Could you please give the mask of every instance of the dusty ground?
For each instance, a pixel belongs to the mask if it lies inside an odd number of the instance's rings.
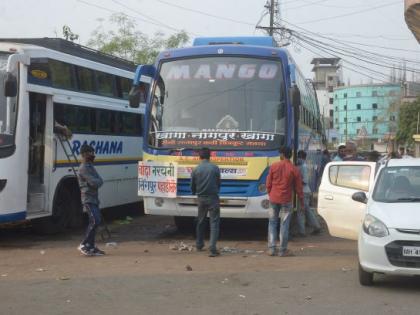
[[[109,246],[99,241],[99,246],[108,252],[106,257],[81,257],[76,250],[82,231],[55,236],[41,237],[22,229],[0,232],[0,314],[219,314],[420,314],[420,281],[415,278],[379,278],[375,286],[366,289],[358,284],[356,246],[354,242],[340,240],[324,235],[291,241],[290,247],[298,256],[285,258],[268,257],[265,253],[266,222],[223,222],[219,247],[228,250],[220,257],[208,259],[207,254],[170,249],[181,242],[187,245],[195,244],[191,235],[178,233],[170,217],[137,216],[130,224],[115,224],[111,226],[112,238],[106,242],[116,242],[117,246]]]

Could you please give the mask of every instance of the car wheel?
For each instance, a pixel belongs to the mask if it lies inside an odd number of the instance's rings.
[[[364,286],[372,286],[373,284],[373,278],[374,274],[370,272],[367,272],[361,267],[360,262],[358,268],[359,280],[360,284]]]

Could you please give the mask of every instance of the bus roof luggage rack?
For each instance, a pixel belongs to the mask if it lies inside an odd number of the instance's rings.
[[[241,36],[237,37],[199,37],[194,39],[193,46],[217,45],[251,45],[258,46],[277,47],[277,46],[272,36]]]
[[[135,71],[136,66],[133,62],[108,54],[104,53],[88,47],[78,44],[72,42],[64,39],[58,38],[46,38],[0,38],[0,42],[8,42],[26,44],[39,46],[53,50],[54,50],[89,60],[133,72]]]

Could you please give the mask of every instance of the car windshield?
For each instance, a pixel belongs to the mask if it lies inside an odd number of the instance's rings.
[[[384,202],[420,202],[420,166],[402,166],[400,167],[387,167],[382,170],[378,177],[372,197],[375,201]]]
[[[167,148],[180,148],[205,146],[221,149],[233,148],[238,149],[276,149],[283,143],[285,131],[285,99],[283,87],[282,64],[277,60],[236,57],[217,56],[211,57],[178,60],[161,63],[159,81],[154,89],[150,119],[149,143],[156,147]]]
[[[4,89],[4,85],[7,74],[6,70],[8,58],[10,54],[0,52],[0,112],[0,148],[9,146],[13,145],[14,141],[14,137],[17,113],[16,97],[5,97]]]

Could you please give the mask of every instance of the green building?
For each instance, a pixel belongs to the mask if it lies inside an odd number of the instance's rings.
[[[352,85],[352,86],[340,87],[334,90],[334,97],[333,101],[334,107],[334,128],[338,129],[340,142],[351,140],[362,142],[367,145],[379,141],[386,141],[394,136],[397,128],[398,120],[398,112],[401,96],[402,89],[400,84],[393,83],[387,84]]]

